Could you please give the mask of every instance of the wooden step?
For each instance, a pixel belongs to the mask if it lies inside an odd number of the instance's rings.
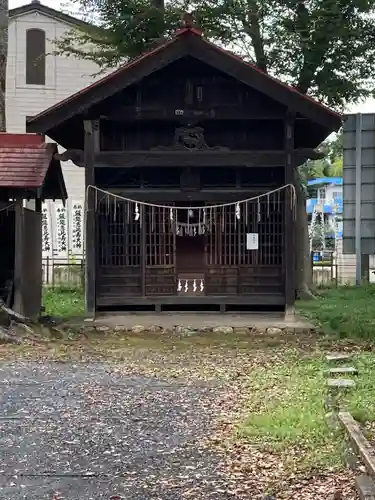
[[[327,380],[327,384],[329,389],[337,389],[335,390],[344,389],[348,389],[353,388],[356,386],[356,382],[354,380],[348,379],[337,379],[331,378]]]
[[[341,367],[334,367],[327,370],[327,373],[332,376],[337,375],[358,375],[358,372],[356,368],[350,366],[348,367],[343,366]]]
[[[338,416],[339,420],[343,426],[350,440],[354,450],[359,456],[361,460],[365,466],[367,471],[370,476],[375,477],[375,453],[373,448],[369,442],[365,437],[362,432],[357,422],[353,418],[350,413],[346,412],[339,412]]]
[[[375,484],[373,480],[368,476],[367,475],[363,475],[355,478],[355,483],[356,487],[360,500],[375,500]]]
[[[326,356],[326,360],[330,363],[337,363],[350,360],[352,357],[353,356],[349,353],[341,353],[337,352],[335,353],[331,353]]]

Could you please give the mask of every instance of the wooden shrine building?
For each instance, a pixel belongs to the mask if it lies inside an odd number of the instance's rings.
[[[70,159],[80,168],[85,168],[87,192],[86,259],[86,304],[88,314],[100,310],[154,310],[158,311],[203,310],[287,309],[294,306],[295,297],[295,201],[292,187],[293,168],[316,156],[314,150],[331,132],[341,127],[341,116],[209,42],[195,28],[186,26],[172,39],[28,121],[28,131],[49,135],[68,150],[57,159]]]
[[[17,312],[29,317],[36,317],[40,315],[42,298],[42,202],[47,199],[67,199],[67,194],[60,163],[54,156],[57,152],[57,145],[53,143],[45,143],[44,137],[34,134],[22,134],[0,133],[0,298]],[[25,201],[29,202],[26,208]]]

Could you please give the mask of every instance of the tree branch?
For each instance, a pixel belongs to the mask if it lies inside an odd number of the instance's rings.
[[[296,28],[300,35],[303,60],[303,64],[300,73],[296,87],[300,92],[306,94],[310,88],[316,74],[317,70],[324,60],[327,52],[329,48],[330,40],[332,36],[328,27],[324,22],[324,15],[322,20],[318,14],[313,22],[311,22],[311,16],[305,4],[305,0],[299,0],[296,7]],[[324,0],[321,9],[324,14]],[[329,12],[329,6],[327,6],[327,12]]]
[[[267,57],[265,53],[263,41],[261,33],[260,22],[260,15],[256,0],[248,0],[248,11],[245,18],[242,21],[244,30],[251,39],[254,51],[256,64],[260,69],[267,73],[268,65]]]

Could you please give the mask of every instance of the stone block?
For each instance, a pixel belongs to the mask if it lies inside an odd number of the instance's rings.
[[[341,367],[334,367],[327,370],[327,374],[331,376],[332,377],[336,375],[358,375],[358,372],[356,368],[349,366],[350,367],[343,366]]]
[[[234,327],[233,329],[235,334],[248,334],[249,332],[249,328],[245,327]]]
[[[350,360],[352,357],[353,356],[349,353],[342,353],[336,352],[338,353],[331,353],[326,356],[326,360],[330,363],[338,363]]]
[[[356,385],[355,381],[350,379],[328,379],[327,382],[328,388],[332,390],[337,390],[354,388]]]
[[[196,330],[191,326],[189,326],[177,325],[173,327],[173,332],[179,335],[184,336],[188,336],[192,335],[196,333]]]
[[[163,328],[161,326],[157,325],[151,325],[147,330],[152,333],[158,333],[163,331]]]
[[[127,330],[126,326],[122,325],[117,325],[114,327],[114,331],[119,333],[124,332],[124,334]]]
[[[229,326],[217,326],[212,329],[213,333],[224,334],[232,334],[234,330],[233,327]]]
[[[269,327],[266,329],[266,333],[272,335],[279,335],[283,333],[283,329],[282,329],[278,327]]]
[[[145,332],[146,330],[145,326],[141,325],[133,325],[131,329],[132,333],[140,334],[141,333]]]
[[[98,332],[108,332],[110,329],[110,327],[105,325],[99,325],[95,327]]]
[[[249,327],[250,334],[256,335],[265,334],[267,329],[268,328],[251,326],[252,327]]]

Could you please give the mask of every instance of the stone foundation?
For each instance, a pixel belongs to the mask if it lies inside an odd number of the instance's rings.
[[[171,328],[166,328],[156,324],[150,325],[135,324],[131,326],[118,324],[119,325],[107,325],[102,323],[95,326],[92,321],[87,324],[78,326],[73,325],[69,328],[78,332],[98,332],[106,334],[113,333],[122,334],[120,333],[137,335],[138,334],[147,334],[151,333],[158,334],[173,334],[185,336],[208,333],[227,335],[233,334],[254,335],[268,335],[297,334],[311,335],[319,333],[317,329],[313,327],[293,327],[289,326],[285,327],[267,326],[269,327],[251,326],[229,326],[231,325],[194,327],[187,325],[175,325]]]

